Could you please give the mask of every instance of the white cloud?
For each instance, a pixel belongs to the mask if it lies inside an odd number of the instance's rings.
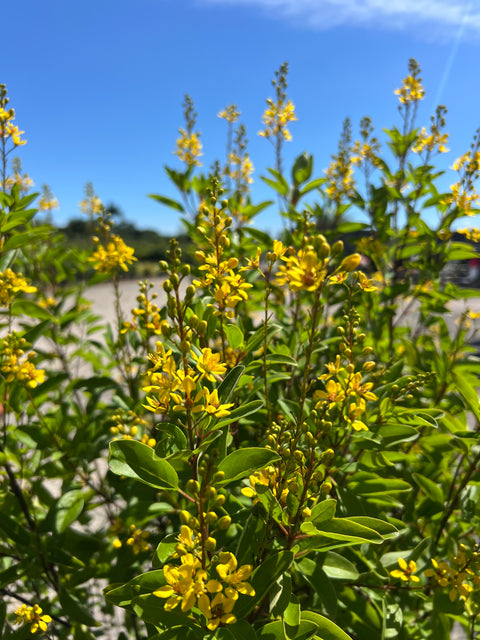
[[[438,29],[444,33],[451,29],[456,33],[460,27],[480,36],[480,9],[478,0],[301,0],[200,0],[205,3],[238,6],[257,6],[276,17],[282,17],[293,21],[297,24],[304,24],[317,29],[328,29],[339,25],[381,27],[394,30],[413,28],[418,34],[418,28]]]

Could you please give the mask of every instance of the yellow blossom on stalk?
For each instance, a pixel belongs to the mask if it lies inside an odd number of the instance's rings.
[[[425,98],[425,91],[422,85],[422,81],[417,72],[409,75],[403,79],[402,86],[394,91],[395,95],[397,95],[401,104],[406,104],[415,103]]]
[[[315,391],[314,395],[314,399],[317,403],[314,408],[319,408],[323,403],[327,402],[330,409],[337,404],[341,404],[345,398],[345,392],[341,384],[330,378],[325,385],[325,391]]]
[[[190,527],[186,525],[182,525],[180,533],[177,537],[178,543],[175,548],[175,553],[173,557],[178,557],[186,554],[194,552],[199,545],[201,541],[199,537],[194,532]]]
[[[352,148],[352,156],[350,161],[353,165],[362,166],[365,161],[369,162],[373,165],[377,165],[379,161],[378,154],[380,147],[375,137],[369,143],[356,140]]]
[[[452,194],[443,199],[443,203],[448,204],[453,204],[459,208],[464,215],[471,216],[475,215],[477,213],[471,207],[476,205],[480,199],[480,197],[473,186],[468,183],[464,186],[463,182],[458,182],[450,186]]]
[[[51,211],[59,207],[59,201],[55,198],[48,185],[43,185],[43,193],[41,197],[38,202],[38,206],[40,210],[45,211]]]
[[[221,404],[221,403],[218,397],[218,390],[214,389],[211,393],[207,388],[203,388],[203,392],[205,401],[204,410],[205,412],[218,418],[226,417],[232,412],[229,410],[235,403],[227,403]]]
[[[434,126],[429,133],[424,126],[417,135],[417,139],[415,143],[412,147],[412,151],[419,154],[423,152],[423,151],[432,152],[436,149],[440,153],[446,153],[450,150],[445,145],[448,143],[449,133],[441,134]]]
[[[297,121],[295,114],[295,106],[291,100],[274,102],[271,98],[266,99],[267,107],[261,117],[266,128],[259,132],[260,136],[268,138],[274,137],[279,135],[289,142],[292,138],[291,134],[287,126],[290,122]]]
[[[35,604],[29,608],[27,605],[23,604],[14,611],[17,617],[15,624],[18,625],[26,623],[30,624],[30,630],[33,635],[39,631],[43,633],[47,632],[48,625],[52,620],[51,616],[43,613],[42,609],[39,605]]]
[[[148,531],[143,531],[132,524],[130,527],[130,535],[126,542],[127,545],[131,547],[134,554],[137,555],[141,552],[148,551],[150,548],[150,546],[146,540],[150,535]]]
[[[45,381],[45,370],[41,369],[37,369],[31,360],[35,357],[35,353],[32,351],[25,356],[23,348],[25,340],[19,337],[14,333],[10,333],[3,342],[0,354],[0,369],[5,376],[6,382],[12,382],[15,380],[24,383],[30,388],[34,388]]]
[[[369,382],[365,383],[362,382],[362,374],[359,372],[355,372],[350,378],[348,382],[348,395],[354,395],[365,398],[367,400],[378,400],[377,396],[371,391],[374,385],[373,382]]]
[[[408,564],[405,559],[399,557],[398,562],[400,569],[397,569],[390,571],[390,575],[395,578],[398,578],[405,582],[413,581],[411,582],[419,582],[420,580],[419,576],[414,575],[417,569],[416,561],[410,560]]]
[[[176,145],[176,149],[173,153],[189,166],[202,166],[198,158],[202,155],[202,145],[200,141],[199,134],[192,132],[188,133],[184,128],[179,129],[180,136],[177,140]]]
[[[325,189],[326,193],[331,200],[337,203],[341,201],[344,196],[349,196],[353,194],[355,186],[354,173],[350,159],[340,156],[334,156],[328,168],[324,170],[327,179],[327,183]]]
[[[327,373],[321,374],[318,379],[326,381],[332,377],[338,375],[338,373],[345,369],[341,365],[341,357],[338,353],[336,356],[335,362],[330,362],[325,365],[327,369]]]
[[[229,123],[232,124],[238,121],[239,115],[240,117],[240,112],[235,104],[230,104],[225,109],[218,113],[218,117],[224,119]]]
[[[95,239],[97,247],[94,253],[88,260],[93,263],[94,269],[100,273],[108,273],[118,271],[119,268],[126,272],[128,271],[128,266],[138,259],[134,255],[134,249],[127,246],[119,236],[112,234],[106,246],[103,246],[98,239]]]
[[[164,575],[168,584],[159,588],[152,593],[159,598],[167,598],[165,605],[165,610],[170,611],[177,607],[180,603],[182,612],[188,612],[195,604],[197,595],[196,590],[197,584],[203,585],[194,580],[196,572],[201,566],[200,561],[191,554],[185,554],[181,559],[182,564],[179,566],[175,566],[167,564],[163,568]]]
[[[0,128],[0,135],[3,137],[10,137],[12,142],[16,146],[20,146],[25,145],[27,141],[21,139],[21,135],[25,133],[24,131],[20,131],[16,125],[11,122],[7,122],[4,128]]]
[[[473,228],[471,229],[466,228],[464,229],[457,229],[457,232],[465,236],[467,239],[472,241],[476,243],[480,242],[480,229]]]
[[[256,484],[268,487],[272,490],[272,492],[279,502],[284,506],[289,492],[288,488],[284,488],[280,491],[281,488],[279,484],[279,473],[277,469],[271,465],[249,476],[250,487],[245,487],[241,489],[241,493],[247,497],[252,498],[254,504],[258,501],[256,488]]]
[[[236,617],[231,613],[235,603],[235,600],[227,598],[223,593],[216,593],[216,594],[211,602],[205,594],[199,597],[198,602],[198,606],[201,611],[207,620],[207,628],[211,631],[215,631],[221,623],[223,625],[234,624],[236,621]]]
[[[216,380],[216,376],[220,376],[224,374],[227,368],[226,365],[220,362],[220,353],[213,354],[211,348],[203,348],[199,356],[194,352],[191,353],[192,357],[196,362],[196,367],[200,374],[200,380],[205,377],[209,381],[213,382]]]
[[[255,591],[251,585],[247,581],[251,574],[252,570],[252,565],[243,565],[237,569],[238,562],[235,556],[229,552],[223,552],[219,554],[220,563],[216,565],[216,570],[223,583],[228,585],[225,589],[225,595],[230,599],[234,600],[238,599],[238,594],[242,594],[251,596],[255,596]]]
[[[281,257],[285,264],[280,266],[277,275],[276,284],[281,285],[288,284],[290,291],[298,291],[303,290],[310,291],[314,291],[321,287],[325,280],[327,273],[328,258],[320,258],[313,246],[309,245],[304,249],[300,249],[295,255]]]
[[[93,216],[100,214],[103,210],[103,204],[100,198],[93,192],[93,187],[90,182],[86,187],[86,198],[79,203],[79,207],[82,212],[87,214]]]
[[[11,305],[17,293],[23,292],[24,293],[33,293],[37,291],[36,287],[29,285],[28,281],[24,278],[22,273],[15,273],[11,268],[6,268],[2,273],[0,270],[0,307],[6,307]]]
[[[20,172],[16,171],[12,175],[8,177],[5,184],[6,188],[10,188],[16,184],[19,186],[21,192],[26,193],[34,184],[33,180],[25,173],[22,175]]]

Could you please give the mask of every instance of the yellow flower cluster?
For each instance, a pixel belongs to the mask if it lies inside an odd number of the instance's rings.
[[[353,194],[355,186],[354,174],[351,160],[342,154],[334,155],[332,161],[324,172],[326,175],[327,181],[325,189],[327,195],[335,203],[339,204],[343,198]]]
[[[33,293],[37,291],[37,288],[28,284],[28,281],[24,278],[22,273],[15,273],[11,268],[7,268],[2,272],[0,272],[0,307],[7,307],[11,305],[17,293],[23,292],[24,293]]]
[[[200,227],[211,245],[211,252],[198,251],[194,254],[198,261],[202,263],[199,269],[203,274],[201,279],[192,281],[195,286],[205,289],[213,289],[212,293],[215,301],[215,315],[224,316],[230,319],[234,318],[234,310],[239,302],[247,300],[248,296],[247,292],[253,285],[247,282],[240,273],[235,271],[239,264],[237,257],[225,258],[224,254],[225,250],[229,245],[228,228],[232,221],[224,212],[204,207],[200,215]],[[213,237],[209,236],[213,230]]]
[[[125,544],[130,547],[135,555],[149,550],[150,546],[147,540],[150,534],[149,531],[143,531],[134,524],[131,524],[129,528],[128,537]],[[123,546],[123,544],[119,537],[113,541],[114,548],[119,549]]]
[[[38,202],[38,206],[40,210],[45,211],[51,211],[59,207],[59,203],[57,199],[53,194],[48,186],[49,185],[44,185],[43,189],[43,193]]]
[[[103,210],[103,204],[99,196],[94,193],[92,183],[88,183],[85,190],[86,192],[86,197],[79,203],[79,207],[82,212],[92,217],[101,214]]]
[[[15,624],[20,625],[25,623],[30,624],[30,630],[32,634],[36,634],[39,630],[42,634],[46,632],[48,625],[52,620],[51,616],[43,613],[42,609],[39,605],[35,604],[29,608],[25,603],[15,610],[15,613],[17,617]]]
[[[143,330],[150,334],[160,335],[162,332],[162,327],[168,325],[167,321],[161,319],[160,312],[160,307],[152,301],[157,298],[157,294],[152,294],[150,300],[147,294],[147,283],[140,283],[141,288],[141,292],[137,298],[139,305],[131,310],[132,316],[132,321],[123,321],[123,327],[120,333],[125,333],[138,330]]]
[[[22,193],[27,193],[34,184],[33,180],[29,177],[27,173],[22,174],[18,171],[14,171],[12,175],[7,178],[5,184],[6,188],[12,188],[16,183],[19,187]]]
[[[457,233],[464,235],[467,239],[476,243],[480,242],[480,229],[473,228],[469,229],[470,228],[466,228],[464,229],[457,229]]]
[[[196,606],[206,619],[207,630],[214,631],[221,625],[232,624],[236,622],[236,617],[232,612],[240,594],[255,596],[254,588],[247,582],[253,569],[251,565],[244,565],[239,567],[236,557],[230,552],[222,552],[218,554],[216,564],[203,568],[200,559],[193,553],[186,553],[180,557],[181,565],[173,565],[167,564],[162,568],[167,584],[152,592],[156,596],[166,600],[164,607],[166,611],[170,611],[180,605],[182,612],[186,613]],[[214,566],[219,579],[210,577]]]
[[[452,565],[448,562],[442,561],[438,562],[435,558],[431,559],[432,568],[426,569],[424,572],[427,577],[433,579],[439,587],[449,588],[449,598],[453,603],[459,595],[462,600],[467,601],[471,593],[480,588],[480,556],[478,544],[471,550],[461,543],[458,554],[453,559]]]
[[[183,412],[188,410],[194,413],[201,413],[221,418],[230,414],[231,403],[221,403],[217,389],[210,391],[207,387],[200,384],[203,378],[213,382],[226,372],[226,365],[220,362],[220,355],[212,353],[211,349],[205,348],[198,354],[191,351],[190,358],[194,363],[196,370],[190,367],[186,370],[178,368],[171,350],[166,351],[162,343],[156,342],[156,352],[148,356],[154,367],[147,372],[149,384],[143,388],[145,392],[155,394],[147,397],[145,408],[157,414],[164,414],[170,409],[175,412]]]
[[[4,139],[4,144],[9,138],[15,147],[25,145],[27,141],[20,138],[24,131],[20,131],[14,123],[15,113],[14,109],[6,109],[8,102],[8,98],[6,98],[6,94],[5,85],[0,85],[1,90],[0,107],[0,138]]]
[[[229,124],[233,124],[238,121],[239,115],[240,117],[240,112],[235,104],[230,104],[225,109],[218,113],[218,117],[226,120]]]
[[[119,268],[126,272],[128,271],[128,266],[138,259],[134,255],[134,249],[127,246],[119,236],[112,234],[106,246],[102,245],[99,239],[95,237],[94,240],[97,248],[93,254],[88,260],[93,263],[94,269],[100,273],[105,273],[118,272]]]
[[[400,568],[390,571],[390,575],[395,578],[397,578],[405,582],[419,582],[420,578],[414,573],[417,571],[417,566],[415,561],[411,560],[407,563],[405,559],[401,558],[397,561]]]
[[[356,140],[352,148],[352,153],[354,154],[351,158],[351,163],[356,166],[362,166],[366,162],[370,162],[373,166],[378,165],[379,158],[377,154],[379,150],[379,144],[377,140],[373,138],[374,142],[370,141],[370,143]],[[351,190],[354,184],[348,188]],[[347,182],[347,187],[348,187],[349,180]],[[353,183],[351,178],[350,182]]]
[[[279,482],[280,478],[279,470],[271,465],[249,476],[249,480],[250,486],[241,489],[241,493],[247,497],[252,498],[254,503],[258,501],[257,494],[257,485],[271,488],[273,494],[281,505],[285,507],[289,489]]]
[[[361,372],[355,372],[353,363],[343,367],[341,363],[341,356],[337,355],[336,361],[326,364],[327,372],[317,378],[325,383],[325,389],[314,391],[315,409],[325,414],[333,410],[341,413],[345,423],[357,431],[369,429],[360,418],[366,411],[366,402],[378,400],[377,396],[372,392],[373,382],[365,382]],[[364,371],[370,371],[375,365],[370,361],[363,364]]]
[[[451,195],[444,198],[443,203],[448,204],[454,204],[464,215],[471,216],[476,215],[476,211],[472,209],[480,200],[480,196],[471,184],[460,181],[450,186],[451,191]]]
[[[26,384],[29,388],[34,388],[45,381],[45,370],[41,369],[37,369],[32,361],[36,354],[32,350],[25,357],[24,347],[26,343],[24,339],[19,337],[14,333],[10,333],[3,342],[0,354],[1,360],[0,369],[6,377],[6,382],[12,382],[15,380]]]
[[[330,262],[330,246],[323,237],[319,235],[320,245],[318,251],[312,244],[308,244],[296,253],[281,256],[281,260],[285,262],[285,266],[280,264],[275,283],[281,286],[287,285],[291,291],[315,291],[321,288],[328,278],[330,284],[337,284],[344,281],[347,275],[358,267],[362,256],[358,254],[353,254],[345,258],[335,273],[329,274],[328,269]]]
[[[252,175],[254,171],[254,166],[247,152],[242,158],[236,152],[232,152],[228,158],[228,166],[226,170],[226,175],[230,176],[234,181],[245,189],[248,185],[254,182]]]
[[[422,79],[415,73],[409,75],[403,79],[402,86],[394,91],[395,95],[397,95],[401,104],[407,105],[412,103],[416,103],[425,98],[425,91],[422,85]]]
[[[426,150],[429,154],[436,149],[440,153],[446,153],[450,150],[445,145],[448,143],[449,133],[441,134],[437,127],[433,126],[429,132],[426,131],[425,127],[422,128],[418,135],[415,143],[412,148],[414,152],[419,154]]]
[[[194,166],[202,166],[199,158],[202,154],[202,145],[200,141],[200,134],[193,132],[187,132],[184,128],[179,129],[180,136],[177,140],[174,154],[178,156],[182,162],[186,163],[189,167]]]
[[[295,114],[295,106],[291,100],[284,101],[282,100],[275,102],[269,98],[266,100],[267,106],[262,117],[265,129],[259,132],[260,136],[268,138],[279,136],[288,141],[292,139],[291,134],[287,126],[290,122],[297,121]]]

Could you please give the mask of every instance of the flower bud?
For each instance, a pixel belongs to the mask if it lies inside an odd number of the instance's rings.
[[[227,530],[231,523],[231,517],[227,515],[225,515],[220,518],[217,523],[217,529],[222,530]]]
[[[376,364],[374,361],[368,361],[364,363],[363,362],[362,368],[363,370],[368,372],[373,370],[375,368]]]
[[[212,537],[208,537],[206,541],[205,542],[205,549],[208,551],[214,551],[216,547],[216,540]]]
[[[351,255],[344,258],[339,268],[340,271],[344,271],[351,272],[355,270],[359,266],[361,259],[361,255],[357,253]]]

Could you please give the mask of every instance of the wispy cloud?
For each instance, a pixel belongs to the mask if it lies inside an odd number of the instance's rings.
[[[433,29],[443,33],[461,28],[480,36],[480,10],[478,1],[468,0],[201,0],[202,3],[237,6],[257,6],[275,17],[280,17],[318,29],[327,29],[341,25],[373,27],[380,27],[393,30],[414,29],[418,34],[418,29]],[[427,31],[425,35],[432,36]]]

